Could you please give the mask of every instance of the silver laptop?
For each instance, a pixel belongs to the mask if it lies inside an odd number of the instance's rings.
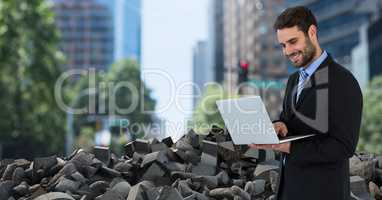
[[[275,131],[272,123],[266,110],[265,106],[262,101],[260,96],[250,96],[241,98],[220,100],[216,101],[217,106],[219,111],[230,134],[234,144],[238,145],[247,144],[277,144],[287,142],[304,138],[313,136],[316,134],[309,134],[299,135],[295,136],[279,137]]]

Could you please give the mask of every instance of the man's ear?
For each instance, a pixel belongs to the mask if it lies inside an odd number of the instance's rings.
[[[318,36],[317,38],[317,27],[314,25],[310,25],[309,29],[308,30],[308,34],[311,40],[317,40]]]

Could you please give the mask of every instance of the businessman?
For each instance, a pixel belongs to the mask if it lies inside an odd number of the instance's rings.
[[[274,26],[278,41],[282,48],[283,53],[298,70],[289,77],[286,88],[283,103],[283,109],[278,120],[274,122],[274,127],[277,133],[284,136],[315,133],[316,135],[312,137],[281,144],[273,144],[259,145],[251,144],[250,148],[273,149],[281,152],[280,169],[280,177],[276,196],[278,200],[350,200],[349,165],[348,160],[354,153],[357,145],[361,120],[362,108],[362,93],[356,80],[350,72],[333,60],[329,53],[321,48],[317,34],[318,28],[316,18],[307,7],[297,6],[285,10],[277,17]]]

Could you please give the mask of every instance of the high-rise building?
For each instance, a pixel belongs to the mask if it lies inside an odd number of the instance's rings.
[[[283,1],[277,0],[226,0],[224,3],[224,45],[225,85],[231,93],[252,94],[261,95],[266,105],[268,111],[272,119],[277,118],[279,112],[281,108],[282,95],[287,75],[287,63],[280,49],[272,26],[276,17],[281,12],[284,7]],[[239,67],[245,67],[247,71],[244,75],[240,74],[244,71]]]
[[[193,74],[193,84],[194,82],[193,91],[193,107],[195,107],[200,99],[199,97],[201,96],[204,90],[204,87],[206,83],[212,81],[212,72],[211,68],[207,67],[207,42],[205,41],[198,41],[193,50],[193,70],[192,68]]]
[[[212,68],[214,74],[213,81],[220,83],[222,83],[224,79],[224,30],[223,15],[224,17],[223,8],[223,2],[225,1],[219,0],[211,0],[209,5],[208,12],[208,25],[209,23],[208,30],[208,59],[207,63],[209,68]]]
[[[114,11],[114,58],[115,60],[126,59],[133,59],[140,63],[141,63],[141,0],[115,0]]]
[[[369,78],[370,80],[374,78],[375,76],[379,76],[382,75],[382,23],[382,18],[380,18],[380,19],[370,25],[368,29],[368,33],[369,49],[368,48],[369,56]]]
[[[53,8],[56,16],[56,23],[60,31],[61,37],[61,47],[66,57],[66,62],[65,69],[72,69],[95,68],[101,70],[105,70],[113,62],[113,28],[111,12],[108,7],[92,0],[84,0],[80,1],[74,0],[55,0]]]
[[[352,63],[351,54],[353,49],[361,40],[359,29],[361,26],[369,23],[375,20],[379,17],[381,1],[377,0],[338,0],[334,1],[330,0],[286,0],[288,6],[292,6],[301,5],[310,8],[316,17],[318,22],[318,35],[321,46],[331,54],[336,60],[338,62],[346,67],[350,68]]]
[[[61,33],[61,46],[67,59],[67,64],[66,69],[73,69],[93,67],[99,69],[107,70],[110,65],[115,61],[122,59],[131,59],[136,60],[139,64],[141,61],[141,0],[53,0],[57,25]]]

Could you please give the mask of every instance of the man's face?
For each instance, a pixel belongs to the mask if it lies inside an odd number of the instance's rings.
[[[316,49],[309,37],[299,30],[297,26],[293,26],[295,27],[280,29],[277,30],[277,37],[278,41],[282,47],[283,53],[287,58],[289,58],[293,65],[298,68],[303,67],[309,64],[313,59],[316,52]]]

